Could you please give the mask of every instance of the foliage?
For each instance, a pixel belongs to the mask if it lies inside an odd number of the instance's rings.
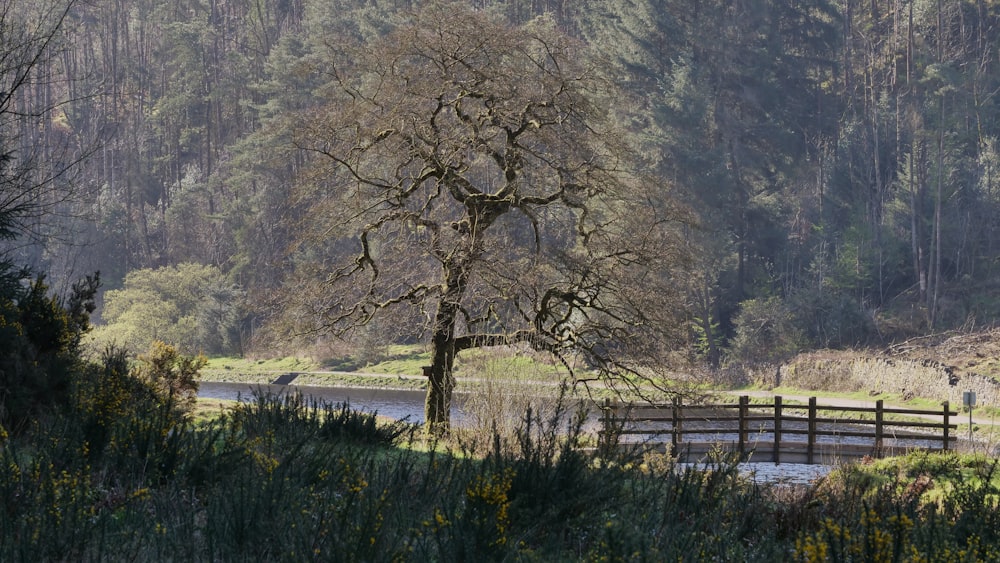
[[[877,463],[870,467],[847,468],[818,491],[822,509],[812,516],[818,520],[812,528],[800,531],[795,541],[795,561],[857,560],[876,561],[920,560],[925,561],[989,561],[999,558],[996,509],[999,492],[996,461],[968,456],[963,458],[950,453],[931,455],[916,453],[890,463]]]
[[[127,354],[119,349],[109,349],[104,352],[100,363],[86,365],[76,374],[70,411],[63,413],[47,430],[53,434],[49,439],[65,448],[80,448],[86,462],[106,466],[124,475],[135,475],[153,482],[172,478],[184,460],[177,450],[181,445],[176,433],[187,431],[187,410],[185,405],[167,393],[159,383],[131,367]],[[206,435],[206,441],[215,439]]]
[[[741,306],[741,311],[734,321],[735,333],[729,352],[731,360],[735,362],[745,362],[751,365],[778,365],[802,349],[805,345],[804,335],[795,324],[792,310],[780,299],[772,297],[765,299],[755,299],[744,302]]]
[[[54,408],[65,407],[80,340],[87,330],[99,282],[97,274],[72,285],[72,292],[65,301],[50,295],[44,274],[32,279],[31,269],[19,267],[32,253],[25,250],[31,242],[59,229],[58,225],[40,219],[59,210],[62,203],[70,201],[74,188],[67,181],[79,160],[79,146],[72,148],[47,133],[47,123],[54,117],[64,96],[47,89],[49,67],[58,57],[63,45],[63,27],[75,3],[71,0],[40,1],[29,5],[11,0],[0,1],[0,428],[6,426],[20,432],[30,419]]]
[[[995,277],[1000,229],[997,142],[999,65],[991,50],[997,41],[1000,13],[993,2],[876,2],[864,10],[845,2],[769,0],[753,3],[630,0],[614,3],[580,0],[571,11],[565,1],[463,0],[440,21],[456,23],[460,12],[471,6],[511,29],[541,29],[539,15],[570,36],[586,64],[593,104],[616,126],[609,135],[636,148],[628,170],[671,180],[658,183],[649,206],[680,198],[690,205],[703,227],[687,238],[706,283],[695,298],[701,328],[732,341],[741,302],[772,297],[813,306],[810,321],[823,321],[826,310],[838,317],[832,325],[800,324],[812,345],[844,346],[868,341],[872,319],[885,339],[961,325],[971,318],[988,325],[996,312],[981,281]],[[187,2],[183,7],[130,0],[95,3],[56,0],[30,3],[7,0],[0,28],[12,64],[5,67],[0,110],[4,128],[0,208],[0,237],[34,230],[26,262],[39,263],[60,289],[79,271],[102,270],[111,287],[120,287],[129,271],[189,263],[216,265],[227,277],[215,300],[195,321],[205,351],[243,349],[252,331],[260,350],[291,350],[288,333],[315,335],[315,302],[289,312],[287,328],[269,322],[283,310],[271,299],[279,288],[292,295],[318,295],[332,263],[350,250],[305,214],[324,202],[334,209],[349,201],[294,189],[315,179],[312,163],[292,142],[304,131],[286,118],[304,111],[310,124],[366,57],[343,56],[345,44],[375,46],[413,20],[419,4],[411,2],[313,1]],[[374,359],[386,343],[415,338],[428,310],[393,318],[360,343]],[[524,257],[506,242],[531,240],[532,221],[524,218],[491,260],[513,265]],[[541,80],[510,67],[519,96]],[[320,249],[295,244],[311,226],[323,234]],[[234,286],[252,295],[250,311],[233,311]],[[49,230],[72,225],[74,246],[68,250]],[[703,336],[711,364],[717,360],[716,339]],[[414,249],[405,264],[435,265]],[[230,329],[248,312],[256,321],[236,332]],[[485,66],[501,69],[513,59],[494,56]],[[367,54],[384,63],[389,55],[372,47]],[[509,43],[506,31],[480,35]],[[83,158],[99,137],[99,157]],[[545,150],[576,138],[567,133]]]
[[[0,4],[0,134],[0,264],[9,265],[6,242],[23,237],[41,238],[60,230],[61,225],[40,218],[65,210],[62,205],[72,200],[75,186],[66,180],[72,177],[80,160],[80,152],[93,138],[82,135],[73,143],[53,132],[52,122],[60,116],[60,107],[67,99],[66,93],[52,88],[50,72],[60,59],[65,47],[67,21],[76,4],[75,0],[41,0],[28,4],[15,0],[3,0]]]
[[[786,301],[787,305],[793,312],[793,324],[801,333],[805,346],[817,348],[835,348],[839,349],[864,346],[870,342],[874,332],[872,320],[867,313],[859,308],[856,300],[840,291],[828,290],[800,290],[789,296]]]
[[[146,380],[131,373],[120,351],[81,371],[72,395],[75,407],[38,423],[20,436],[3,436],[0,451],[0,556],[4,560],[129,559],[254,560],[336,558],[387,560],[732,560],[746,561],[862,559],[869,560],[988,560],[995,557],[997,480],[994,461],[948,454],[916,455],[870,466],[846,467],[823,482],[795,491],[748,481],[729,459],[681,469],[661,454],[622,454],[603,459],[578,448],[582,420],[560,407],[545,417],[528,411],[511,443],[497,437],[484,458],[432,444],[428,450],[413,448],[414,426],[402,423],[380,424],[374,415],[351,411],[346,405],[315,404],[297,395],[277,396],[259,392],[214,420],[195,427],[165,407],[162,395]]]
[[[175,348],[160,341],[155,341],[148,352],[137,357],[138,363],[135,369],[135,376],[148,383],[157,393],[163,402],[174,406],[182,411],[190,411],[197,397],[199,372],[206,365],[207,359],[203,356],[192,357],[180,355]]]
[[[797,313],[794,324],[809,346],[845,346],[967,323],[990,324],[997,311],[984,280],[996,278],[998,238],[997,142],[999,66],[992,52],[1000,26],[995,2],[874,2],[864,11],[852,3],[770,0],[753,3],[664,1],[578,2],[492,0],[471,3],[510,27],[541,28],[535,18],[542,14],[584,50],[603,55],[587,70],[623,87],[618,95],[600,85],[593,100],[643,160],[627,171],[651,171],[672,181],[656,191],[683,197],[700,216],[702,229],[688,239],[694,252],[704,254],[705,291],[697,300],[703,335],[692,335],[714,364],[715,332],[740,350],[739,304],[775,296]],[[252,331],[262,350],[280,347],[281,331],[260,331],[260,321],[277,310],[270,298],[281,287],[289,294],[318,295],[333,259],[343,257],[345,246],[327,238],[309,252],[292,243],[307,228],[304,211],[326,203],[335,209],[347,200],[316,198],[292,189],[311,180],[310,159],[297,152],[285,117],[301,111],[311,115],[330,99],[332,77],[345,77],[363,58],[328,56],[345,41],[374,45],[412,19],[414,2],[280,1],[163,4],[126,0],[95,2],[5,2],[0,14],[4,62],[0,102],[0,239],[31,233],[17,249],[26,260],[0,257],[8,274],[20,263],[39,263],[54,287],[65,288],[69,266],[100,271],[117,288],[130,271],[187,263],[214,264],[227,276],[193,317],[177,316],[158,295],[127,324],[146,326],[186,352],[242,352]],[[401,317],[368,334],[366,360],[377,359],[386,341],[413,337],[429,310]],[[43,250],[33,242],[56,243],[49,229],[73,224],[73,251]],[[107,339],[144,351],[154,338],[132,343],[136,331],[107,329]],[[489,262],[509,266],[521,258],[505,240]],[[302,329],[315,329],[314,308],[291,311]],[[252,294],[253,323],[238,306],[244,288]],[[435,263],[414,250],[399,259],[405,265]],[[513,231],[513,239],[531,239],[530,218]],[[541,83],[520,72],[518,86]],[[468,315],[495,322],[486,308]],[[99,136],[101,151],[84,159]],[[671,302],[663,310],[680,313],[681,303]],[[410,278],[387,275],[406,287]],[[0,275],[7,288],[17,276]],[[498,69],[510,59],[490,59]],[[87,198],[67,198],[74,189]]]
[[[94,300],[100,279],[96,275],[87,278],[74,286],[73,293],[65,303],[50,294],[43,275],[24,287],[15,286],[0,294],[0,425],[19,430],[31,418],[46,410],[64,406],[68,399],[72,376],[78,362],[78,348],[82,337],[89,329],[89,313],[94,310]]]
[[[185,351],[237,350],[244,340],[239,279],[252,293],[258,315],[274,312],[267,297],[277,288],[311,297],[329,275],[329,263],[351,256],[325,229],[317,249],[292,245],[307,210],[354,212],[358,199],[328,197],[309,160],[291,148],[293,133],[281,116],[304,112],[310,117],[363,57],[333,57],[340,38],[397,48],[413,2],[4,2],[0,5],[0,560],[998,560],[996,462],[934,457],[847,469],[797,496],[745,480],[729,462],[682,470],[661,457],[601,459],[573,447],[580,439],[578,424],[528,413],[508,444],[496,438],[484,460],[463,452],[398,450],[395,441],[411,435],[405,425],[385,429],[372,417],[299,399],[258,396],[231,414],[197,428],[180,415],[166,390],[132,371],[123,352],[108,352],[98,365],[83,364],[75,354],[96,288],[88,281],[64,303],[51,296],[42,278],[28,283],[8,245],[15,235],[44,240],[57,218],[95,217],[94,224],[80,231],[100,243],[63,254],[25,251],[44,265],[46,260],[105,270],[123,294],[110,293],[109,312],[123,329],[113,338],[145,349],[160,336]],[[730,337],[733,361],[774,362],[802,346],[863,341],[870,311],[916,311],[923,330],[937,330],[966,316],[946,313],[959,300],[987,324],[999,233],[997,2],[474,2],[548,38],[554,27],[608,55],[607,77],[594,64],[575,78],[586,77],[591,108],[614,125],[600,131],[639,148],[644,160],[624,173],[651,170],[672,181],[630,207],[611,203],[587,211],[609,234],[645,235],[641,220],[680,189],[702,219],[702,232],[685,241],[706,256],[698,316]],[[497,320],[532,317],[542,302],[613,296],[606,312],[615,316],[652,278],[627,277],[618,255],[585,252],[542,219],[571,224],[583,194],[569,192],[569,211],[530,211],[483,257],[491,267],[466,280],[504,295],[518,282],[545,282],[566,275],[571,289],[525,295],[530,306],[505,308],[497,299],[457,313],[491,331],[510,328]],[[389,288],[405,292],[421,287],[411,278],[444,261],[422,253],[371,244],[368,257],[395,257]],[[498,51],[463,86],[506,77],[509,92],[524,93],[545,82]],[[367,179],[379,181],[422,169],[398,143],[375,155]],[[450,146],[469,160],[452,171],[478,183],[497,136]],[[551,240],[569,261],[540,263],[513,243]],[[505,44],[513,39],[501,20],[459,47]],[[536,138],[523,158],[574,142],[578,129]],[[423,218],[398,223],[394,232],[403,248],[430,232]],[[457,241],[473,224],[438,207],[440,232]],[[165,264],[216,264],[209,289],[187,284],[202,279],[203,267],[150,271]],[[406,28],[417,34],[468,17],[464,10],[442,12],[424,27]],[[358,152],[405,120],[348,140]],[[584,317],[556,306],[555,325],[578,329]],[[633,323],[618,328],[640,349],[651,334]],[[652,260],[674,261],[658,236],[646,240]],[[161,381],[184,380],[176,363],[161,363]],[[385,326],[405,330],[437,303]],[[572,39],[546,45],[573,46],[567,63],[589,63]],[[71,186],[92,187],[93,201],[67,199]],[[424,88],[439,77],[417,72],[404,86]],[[367,79],[390,77],[385,51]],[[95,135],[103,138],[98,159],[81,160]],[[659,321],[688,318],[666,300]],[[129,296],[128,271],[140,270],[138,296]],[[485,98],[462,98],[463,107],[488,110]],[[506,159],[499,187],[523,160]],[[372,337],[367,352],[379,357],[385,340]],[[318,178],[314,195],[290,189]],[[413,130],[426,139],[444,119]],[[443,108],[459,97],[421,97]],[[412,212],[406,197],[382,201]],[[364,95],[373,81],[345,84]]]
[[[243,319],[244,297],[239,288],[227,283],[220,270],[215,267],[187,263],[156,269],[135,270],[126,276],[124,288],[105,292],[101,315],[103,324],[97,326],[88,341],[91,348],[98,349],[111,345],[119,346],[133,353],[149,349],[158,341],[166,342],[186,353],[239,353],[242,349],[241,331]]]

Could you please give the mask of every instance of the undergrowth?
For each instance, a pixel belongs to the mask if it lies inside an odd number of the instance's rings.
[[[489,443],[448,442],[417,446],[421,435],[411,424],[376,422],[375,415],[288,395],[257,394],[209,422],[195,424],[129,374],[111,368],[92,371],[75,390],[74,407],[39,420],[26,433],[3,438],[0,463],[0,561],[129,560],[297,561],[304,560],[403,561],[517,560],[528,561],[841,561],[934,561],[989,560],[995,556],[999,526],[994,463],[944,455],[904,460],[909,470],[900,471],[890,464],[846,468],[817,485],[793,489],[757,484],[740,474],[735,459],[720,459],[700,467],[680,469],[665,455],[608,447],[603,455],[583,448],[585,414],[560,406],[544,413],[529,409],[507,439],[497,433]]]

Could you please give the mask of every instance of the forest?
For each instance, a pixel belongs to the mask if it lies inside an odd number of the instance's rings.
[[[682,466],[670,452],[586,429],[589,404],[570,394],[581,380],[640,387],[677,374],[673,362],[748,372],[812,349],[880,347],[934,333],[992,327],[1000,313],[997,284],[1000,189],[997,179],[1000,3],[995,0],[617,0],[0,0],[0,560],[437,561],[1000,561],[1000,476],[994,434],[969,417],[967,451],[924,452],[837,466],[809,483],[763,482],[720,449],[698,464]],[[429,347],[428,377],[424,427],[285,390],[276,395],[262,388],[228,402],[198,396],[199,372],[214,360],[261,364],[270,356],[361,359],[393,343]],[[457,354],[490,347],[475,393],[490,424],[449,426]],[[876,358],[855,372],[815,360],[810,374],[829,392],[859,376],[870,399],[873,373],[897,360]],[[902,399],[935,400],[956,392],[950,367],[917,358],[902,368],[927,367],[944,392],[908,388]],[[996,363],[986,338],[959,341],[967,366]],[[516,372],[542,355],[551,360],[544,375],[570,370],[560,387]]]
[[[996,285],[1000,239],[1000,187],[998,135],[1000,76],[1000,3],[984,0],[834,0],[830,1],[540,0],[477,0],[468,3],[514,30],[541,25],[566,37],[567,54],[622,90],[604,109],[654,187],[640,195],[650,208],[677,204],[684,214],[670,240],[669,285],[678,291],[659,302],[679,329],[674,343],[706,363],[775,363],[802,349],[875,345],[935,331],[993,325],[1000,311]],[[5,242],[8,261],[47,273],[50,286],[64,294],[82,276],[100,271],[96,340],[134,343],[139,352],[153,339],[168,339],[192,353],[259,355],[333,346],[314,317],[337,260],[354,251],[359,235],[334,232],[329,189],[306,130],[339,107],[331,94],[366,48],[407,23],[419,3],[403,0],[100,0],[31,6],[6,1],[3,26],[62,17],[60,27],[19,87],[5,86],[5,134],[60,181],[41,196],[46,212],[24,218],[20,237]],[[354,332],[355,342],[378,338],[409,342],[424,335],[420,311]],[[508,236],[531,239],[530,221]]]

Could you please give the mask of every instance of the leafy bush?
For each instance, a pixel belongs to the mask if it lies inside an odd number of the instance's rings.
[[[796,325],[793,312],[787,304],[777,297],[762,299],[754,299],[742,302],[740,311],[734,319],[735,335],[728,350],[729,362],[745,363],[752,366],[771,364],[779,364],[791,357],[805,346],[807,341],[801,329]]]
[[[163,402],[172,404],[182,411],[190,411],[197,397],[198,385],[197,379],[199,372],[207,363],[207,359],[201,355],[194,357],[181,355],[174,347],[156,340],[147,353],[138,356],[137,376],[151,385],[157,392]]]
[[[165,342],[185,353],[237,354],[242,351],[240,334],[244,314],[243,291],[227,282],[217,267],[187,263],[170,267],[136,270],[127,275],[122,289],[106,291],[101,316],[104,324],[96,327],[89,339],[91,348],[102,349],[110,345],[122,347],[134,354],[149,349],[157,341]]]

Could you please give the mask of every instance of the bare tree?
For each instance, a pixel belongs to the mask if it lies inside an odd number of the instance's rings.
[[[45,245],[51,242],[75,244],[70,235],[71,216],[78,214],[76,176],[92,142],[79,136],[69,125],[71,78],[62,64],[67,32],[77,0],[39,0],[35,2],[0,0],[0,274],[8,283],[25,274],[14,265],[32,265],[41,259]]]
[[[56,78],[57,70],[52,64],[58,60],[61,32],[75,2],[71,0],[32,2],[13,0],[0,0],[0,240],[10,240],[18,236],[34,234],[39,220],[67,198],[66,177],[80,158],[79,151],[67,150],[69,142],[54,123],[67,94],[65,83]]]
[[[561,358],[582,357],[591,372],[608,381],[633,381],[661,364],[664,351],[682,328],[679,296],[686,286],[676,278],[687,257],[677,233],[686,216],[671,200],[666,184],[645,176],[613,120],[611,111],[621,100],[616,89],[589,66],[583,47],[555,30],[544,18],[518,28],[455,3],[432,3],[379,42],[335,55],[327,104],[304,115],[296,126],[298,145],[318,155],[309,184],[317,201],[308,220],[322,227],[328,247],[353,239],[358,249],[330,269],[331,293],[325,305],[323,326],[340,330],[365,324],[395,308],[414,307],[427,317],[432,353],[425,415],[429,431],[447,431],[456,353],[476,347],[525,343]]]

